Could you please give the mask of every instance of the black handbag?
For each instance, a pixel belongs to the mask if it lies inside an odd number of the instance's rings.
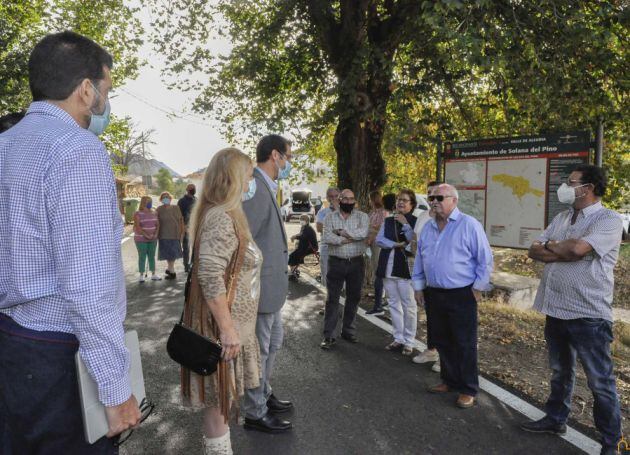
[[[189,369],[199,375],[206,376],[213,374],[217,369],[218,363],[221,359],[222,348],[221,345],[206,337],[190,329],[183,324],[183,312],[181,319],[173,328],[167,342],[167,351],[171,359],[184,367]]]

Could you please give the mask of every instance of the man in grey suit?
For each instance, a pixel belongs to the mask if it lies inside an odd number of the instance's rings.
[[[263,255],[263,261],[261,273],[261,288],[256,328],[261,354],[261,376],[259,388],[246,390],[244,402],[245,422],[243,426],[247,429],[275,433],[287,431],[292,428],[291,422],[279,418],[277,414],[289,411],[293,406],[291,402],[280,400],[275,397],[270,384],[270,380],[276,355],[282,344],[283,332],[281,310],[285,302],[288,289],[288,251],[286,234],[276,196],[278,187],[276,180],[287,178],[291,168],[291,143],[280,135],[269,135],[262,138],[257,146],[256,153],[257,166],[254,172],[256,191],[253,197],[242,204],[247,217],[253,238]]]

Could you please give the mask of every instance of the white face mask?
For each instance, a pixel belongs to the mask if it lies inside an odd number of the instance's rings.
[[[306,226],[307,222],[305,221],[300,221],[301,226]]]
[[[574,187],[569,186],[565,183],[561,183],[563,184],[558,188],[557,193],[558,199],[561,203],[568,204],[574,204],[576,197],[575,193],[575,189],[589,184],[584,184]]]

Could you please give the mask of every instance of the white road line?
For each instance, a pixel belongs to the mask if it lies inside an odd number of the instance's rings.
[[[479,379],[480,389],[493,396],[506,405],[514,409],[530,419],[535,420],[542,418],[545,414],[543,411],[530,404],[508,391],[480,376]],[[567,434],[561,437],[589,455],[598,455],[601,450],[601,445],[589,437],[579,432],[571,427],[567,427]],[[357,314],[376,326],[391,334],[393,331],[392,326],[377,316],[367,315],[364,309],[359,308]],[[326,293],[326,289],[318,282],[313,278],[305,273],[300,276],[305,281],[317,288],[321,292]],[[426,344],[416,339],[416,346],[422,350],[426,349]],[[340,300],[342,304],[346,301],[342,296]]]

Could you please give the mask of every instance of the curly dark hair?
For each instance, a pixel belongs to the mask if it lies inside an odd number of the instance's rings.
[[[396,195],[392,193],[387,193],[389,194],[385,194],[382,198],[383,206],[385,210],[390,211],[390,212],[394,210],[396,205]]]
[[[592,184],[594,187],[594,192],[595,196],[602,197],[605,193],[607,186],[607,176],[604,169],[594,165],[585,164],[579,165],[573,169],[573,172],[582,172],[581,180],[583,184]]]

